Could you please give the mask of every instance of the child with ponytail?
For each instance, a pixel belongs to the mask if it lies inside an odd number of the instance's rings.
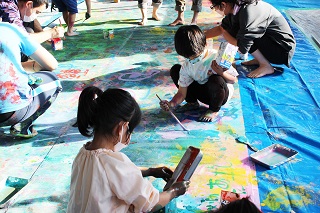
[[[185,193],[189,185],[189,181],[178,182],[174,184],[166,191],[160,193],[148,180],[142,177],[153,176],[157,178],[163,178],[166,182],[172,177],[172,171],[166,167],[152,168],[142,171],[123,153],[119,151],[129,145],[132,132],[139,123],[141,119],[141,112],[139,106],[133,97],[127,92],[121,89],[108,89],[104,92],[96,87],[87,87],[82,92],[79,99],[77,122],[78,128],[81,134],[88,137],[93,136],[92,140],[84,145],[80,150],[73,163],[70,188],[70,198],[67,212],[146,212],[155,211],[162,208],[172,199]]]

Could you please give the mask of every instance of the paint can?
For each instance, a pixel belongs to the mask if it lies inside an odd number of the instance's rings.
[[[102,31],[104,32],[103,33],[104,39],[109,39],[110,40],[114,38],[114,30],[112,29],[106,29]]]
[[[236,52],[237,54],[238,47],[231,44],[227,42],[221,42],[219,48],[217,56],[216,61],[218,65],[224,68],[229,69],[233,62],[235,58]]]
[[[56,51],[57,50],[62,50],[63,48],[63,40],[60,38],[53,38],[52,37],[51,42],[52,49]]]

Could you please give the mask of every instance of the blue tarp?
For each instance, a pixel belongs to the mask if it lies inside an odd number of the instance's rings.
[[[295,159],[272,170],[268,170],[258,165],[256,166],[260,198],[263,212],[289,212],[293,210],[295,212],[320,212],[320,183],[319,179],[320,173],[320,94],[320,60],[318,48],[313,45],[300,30],[298,25],[291,20],[284,12],[288,9],[320,9],[320,3],[318,0],[300,1],[281,1],[269,0],[268,2],[272,4],[282,12],[288,20],[292,29],[297,42],[296,52],[291,63],[291,68],[284,67],[284,72],[256,79],[245,78],[246,71],[242,66],[238,67],[241,74],[239,80],[242,105],[246,131],[246,134],[251,143],[260,149],[264,148],[272,144],[278,143],[295,150],[299,152]],[[314,22],[314,27],[318,27]]]

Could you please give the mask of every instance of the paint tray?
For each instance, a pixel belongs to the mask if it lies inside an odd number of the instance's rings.
[[[286,147],[279,144],[274,144],[272,145],[267,147],[257,152],[250,155],[251,160],[269,169],[272,169],[288,161],[297,155],[298,152],[292,149]]]
[[[0,183],[0,208],[3,208],[7,202],[25,186],[30,181],[27,179],[20,178],[16,177],[8,176],[1,180]]]
[[[171,185],[175,183],[175,182],[186,181],[190,180],[190,179],[198,165],[202,159],[203,155],[200,149],[192,146],[189,146],[178,164],[178,165],[174,171],[172,176],[170,180],[168,181],[163,190],[165,191],[171,187]]]

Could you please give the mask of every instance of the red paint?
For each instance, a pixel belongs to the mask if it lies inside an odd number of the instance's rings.
[[[87,74],[89,71],[89,69],[87,69],[84,71],[83,71],[79,69],[72,69],[68,70],[61,70],[59,74],[56,75],[61,79],[76,79],[81,77],[81,73],[83,73],[83,76],[87,75]]]

